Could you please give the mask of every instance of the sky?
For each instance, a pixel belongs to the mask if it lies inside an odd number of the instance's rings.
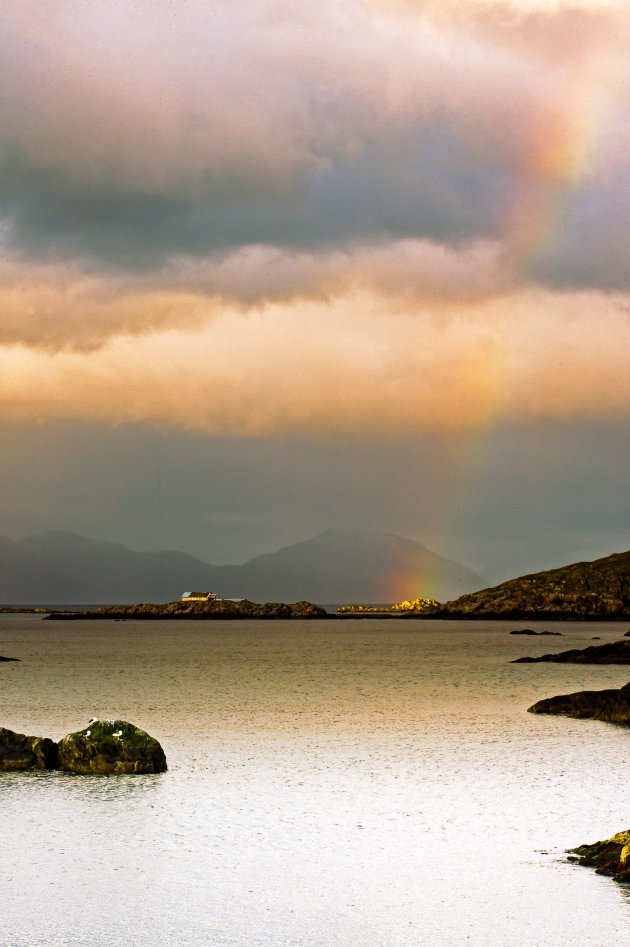
[[[48,528],[67,529],[141,549],[180,549],[214,562],[237,562],[333,527],[379,530],[407,535],[495,580],[630,548],[630,501],[626,496],[630,439],[630,10],[623,0],[295,0],[171,0],[0,0],[0,533],[14,538]]]

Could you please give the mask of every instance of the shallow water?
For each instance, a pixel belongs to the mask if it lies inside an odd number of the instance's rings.
[[[47,774],[1,774],[0,783],[2,946],[144,944],[285,947],[416,947],[420,945],[579,945],[601,947],[630,941],[629,891],[565,860],[564,849],[629,827],[626,804],[628,730],[603,723],[527,715],[526,707],[545,695],[625,684],[630,675],[626,668],[509,664],[511,658],[619,638],[626,626],[605,624],[536,625],[562,631],[564,638],[509,636],[514,624],[379,620],[332,622],[105,622],[53,623],[26,614],[0,616],[0,654],[21,658],[21,663],[0,664],[0,726],[58,738],[96,716],[127,718],[161,739],[170,770],[159,776],[105,778]]]

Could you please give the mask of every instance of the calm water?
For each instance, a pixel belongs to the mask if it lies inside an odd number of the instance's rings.
[[[170,771],[160,776],[106,778],[43,774],[0,775],[2,947],[45,945],[233,945],[237,947],[416,947],[420,945],[601,946],[630,943],[630,891],[564,860],[564,848],[608,836],[630,824],[627,800],[629,732],[609,724],[527,715],[526,707],[541,696],[625,684],[630,675],[625,668],[508,664],[513,657],[619,638],[625,625],[536,625],[562,631],[565,637],[535,639],[507,634],[517,624],[383,621],[231,623],[51,623],[34,616],[0,616],[0,654],[21,658],[21,664],[0,664],[0,726],[58,738],[97,716],[129,719],[161,739]]]

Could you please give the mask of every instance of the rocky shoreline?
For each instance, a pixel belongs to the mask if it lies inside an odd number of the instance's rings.
[[[436,619],[478,621],[551,621],[610,622],[630,620],[630,607],[625,607],[615,610],[606,603],[600,603],[596,608],[591,601],[576,603],[572,598],[568,598],[552,608],[519,606],[510,600],[501,602],[491,601],[480,603],[478,599],[470,603],[463,603],[459,599],[452,603],[447,603],[435,609],[428,609],[416,617],[427,619]]]
[[[496,586],[465,595],[436,608],[427,610],[422,617],[439,618],[485,620],[512,619],[558,621],[617,621],[630,619],[630,552],[616,554],[590,562],[579,562],[559,568],[522,576]]]
[[[620,688],[605,689],[597,691],[583,691],[542,699],[528,708],[528,712],[536,714],[550,714],[561,715],[576,718],[586,718],[630,726],[630,682]]]
[[[145,604],[105,606],[91,610],[53,611],[48,614],[45,620],[123,620],[127,619],[144,620],[224,620],[247,619],[324,619],[333,617],[319,606],[304,601],[291,604],[279,603],[255,603],[245,599],[238,602],[222,600],[192,603],[179,601],[161,604],[149,603]]]
[[[218,599],[213,601],[192,603],[179,601],[167,603],[147,603],[103,606],[96,609],[52,610],[46,615],[45,620],[63,621],[82,620],[237,620],[245,619],[264,620],[349,620],[354,619],[367,620],[386,619],[403,620],[415,620],[427,617],[421,609],[405,611],[397,607],[386,608],[366,607],[361,609],[354,607],[344,611],[328,612],[322,607],[305,601],[290,604],[273,602],[255,603],[246,599],[236,602]]]
[[[584,866],[594,868],[597,873],[611,877],[616,881],[622,883],[630,883],[630,831],[624,830],[607,840],[581,845],[568,851],[569,860]]]
[[[550,653],[535,657],[523,657],[516,659],[512,663],[567,663],[605,665],[611,664],[620,665],[630,664],[630,640],[625,639],[601,645],[589,646],[583,649],[573,649],[557,653]]]
[[[630,682],[620,688],[595,691],[584,691],[542,699],[528,708],[528,712],[536,714],[548,714],[561,715],[579,719],[591,719],[630,727]],[[584,866],[594,868],[597,873],[609,876],[619,883],[630,883],[630,831],[624,830],[607,840],[581,845],[567,851],[569,860]]]

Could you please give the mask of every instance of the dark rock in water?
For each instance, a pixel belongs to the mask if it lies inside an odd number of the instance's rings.
[[[589,646],[584,649],[574,649],[554,654],[547,654],[536,657],[523,657],[516,659],[511,663],[534,663],[541,662],[564,663],[595,664],[630,664],[630,640],[622,640],[597,646]]]
[[[544,636],[562,636],[562,632],[554,632],[546,630],[538,632],[532,629],[517,629],[509,632],[509,634],[514,635]]]
[[[117,720],[93,721],[82,730],[65,736],[59,743],[59,753],[58,768],[65,771],[82,774],[117,774],[159,773],[167,769],[165,754],[159,742],[144,731],[125,721]]]
[[[603,875],[612,876],[615,881],[626,883],[630,883],[630,831],[626,830],[619,833],[607,840],[579,846],[568,851],[570,861],[575,861],[584,866],[595,868],[596,872]]]
[[[20,659],[9,657],[4,656],[0,656],[0,662],[19,662]]]
[[[27,736],[5,728],[0,728],[0,771],[16,771],[34,769],[56,769],[57,757],[57,744],[50,739],[37,736]]]
[[[529,713],[562,715],[577,718],[587,718],[630,726],[630,682],[619,689],[608,689],[597,691],[584,691],[542,699],[527,709]]]

